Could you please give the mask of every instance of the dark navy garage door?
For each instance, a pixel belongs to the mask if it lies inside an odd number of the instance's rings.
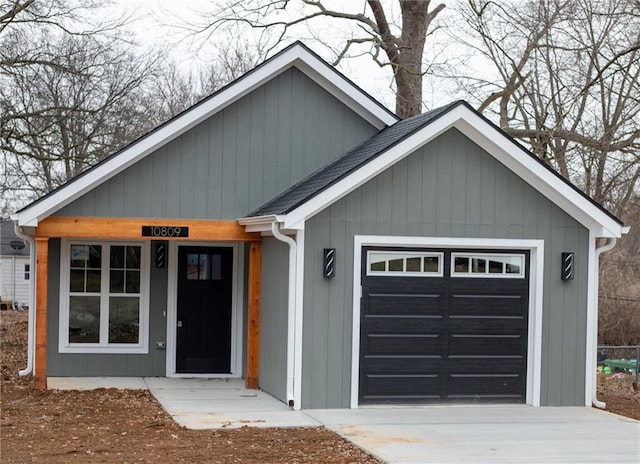
[[[526,395],[526,376],[529,280],[529,251],[512,251],[428,249],[363,248],[360,351],[359,404],[463,402],[494,403],[524,403]]]

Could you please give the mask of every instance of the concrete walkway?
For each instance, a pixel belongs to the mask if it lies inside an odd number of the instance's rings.
[[[391,407],[294,411],[280,401],[261,391],[245,390],[243,380],[143,378],[49,378],[49,387],[62,389],[117,388],[147,388],[174,419],[183,426],[194,429],[232,428],[245,426],[270,427],[326,426],[387,463],[582,463],[640,463],[640,422],[591,408],[573,408],[514,406],[467,406]]]

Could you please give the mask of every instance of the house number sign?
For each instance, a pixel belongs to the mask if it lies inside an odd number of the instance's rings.
[[[171,238],[178,237],[189,237],[189,228],[185,226],[168,226],[157,225],[153,226],[142,226],[142,236],[145,237]]]

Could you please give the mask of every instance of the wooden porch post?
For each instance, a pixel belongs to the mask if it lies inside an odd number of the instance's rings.
[[[246,388],[253,389],[259,388],[259,365],[260,343],[260,308],[261,286],[261,242],[252,242],[249,249],[248,270],[248,311],[247,356],[247,370],[245,383]]]
[[[47,276],[48,272],[48,237],[36,237],[36,246],[37,259],[36,270],[36,313],[35,317],[36,329],[35,363],[34,370],[34,387],[37,389],[47,389],[46,363],[47,345],[47,284],[48,280]]]

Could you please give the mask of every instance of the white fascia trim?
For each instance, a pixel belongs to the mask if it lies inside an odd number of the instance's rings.
[[[522,152],[521,148],[498,130],[465,106],[461,105],[446,113],[366,164],[359,169],[323,191],[299,207],[284,216],[284,228],[295,228],[308,219],[423,146],[450,128],[455,127],[521,178],[599,237],[620,237],[624,231],[621,225],[531,157]]]
[[[241,225],[245,226],[245,232],[266,232],[270,233],[272,228],[271,223],[282,223],[282,216],[274,215],[266,215],[264,216],[250,217],[240,218],[236,221]]]
[[[241,78],[208,100],[201,103],[167,123],[166,125],[135,142],[118,155],[94,168],[35,205],[16,214],[19,226],[37,226],[38,222],[70,203],[91,189],[100,185],[135,163],[241,98],[274,77],[295,66],[334,96],[347,104],[357,113],[379,129],[396,122],[397,118],[380,106],[360,89],[343,78],[325,63],[301,46],[295,46]]]
[[[477,249],[525,249],[530,251],[528,343],[527,364],[526,404],[540,407],[542,358],[542,332],[544,257],[544,240],[510,239],[498,239],[430,237],[354,235],[353,284],[353,299],[351,381],[351,408],[358,408],[360,343],[361,265],[363,246],[435,247]]]

